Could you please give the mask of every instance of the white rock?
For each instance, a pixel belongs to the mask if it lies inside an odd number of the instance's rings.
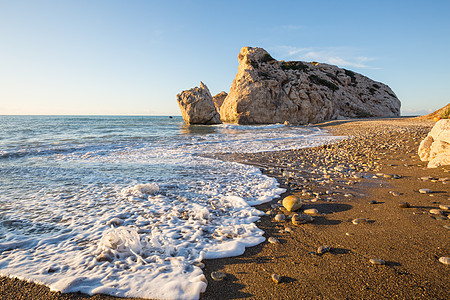
[[[200,88],[196,87],[186,91],[182,91],[181,93],[177,95],[177,100],[184,120],[187,125],[194,124],[204,124],[208,125],[217,124],[221,124],[220,117],[219,113],[218,113],[214,103],[213,98],[208,88],[201,81]]]
[[[429,213],[430,212],[432,214],[438,215],[442,215],[444,213],[439,209],[430,209]]]
[[[420,144],[418,151],[418,155],[422,161],[428,161],[428,168],[433,168],[445,165],[450,165],[450,119],[441,119],[436,123],[427,136]]]
[[[432,190],[424,188],[423,189],[419,189],[419,193],[426,194],[433,192],[432,191]]]
[[[363,223],[367,223],[367,220],[364,218],[357,218],[353,220],[352,223],[356,225]]]

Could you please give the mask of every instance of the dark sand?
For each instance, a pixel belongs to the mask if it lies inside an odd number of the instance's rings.
[[[266,232],[265,236],[279,238],[280,244],[264,243],[246,250],[243,256],[205,261],[204,272],[208,280],[208,290],[201,295],[202,299],[450,299],[450,266],[438,262],[440,256],[450,256],[450,227],[449,212],[439,215],[432,215],[429,210],[443,204],[449,205],[450,175],[450,166],[433,169],[426,168],[426,162],[421,162],[417,155],[417,147],[434,123],[426,120],[400,118],[350,121],[336,121],[320,124],[322,128],[339,135],[347,135],[353,137],[334,144],[308,149],[252,154],[217,154],[216,158],[256,165],[266,174],[276,177],[288,191],[284,196],[294,193],[306,201],[301,210],[315,207],[319,212],[312,223],[295,226],[289,221],[274,221],[275,213],[283,213],[289,218],[291,213],[270,206],[277,205],[278,199],[258,207],[265,212],[271,210],[272,214],[263,217],[257,225]],[[46,287],[14,279],[0,278],[0,299],[119,299],[101,295],[91,297],[79,294],[65,294],[50,292]],[[218,271],[228,274],[225,280],[219,281],[211,280],[210,273]],[[314,254],[320,245],[330,245],[331,251],[322,255]],[[276,284],[270,279],[273,273],[282,275],[282,283]],[[368,261],[372,258],[384,259],[385,265],[373,265]],[[417,191],[422,188],[430,188],[434,193],[422,195]],[[357,225],[351,223],[354,218],[365,218],[367,222]],[[397,205],[402,202],[409,202],[410,208],[401,208]],[[398,192],[398,196],[391,195],[391,191]],[[419,178],[426,176],[432,177],[424,180]],[[290,228],[292,232],[286,232],[284,228]]]

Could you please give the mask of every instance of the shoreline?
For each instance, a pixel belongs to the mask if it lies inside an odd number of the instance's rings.
[[[287,191],[283,196],[294,193],[305,201],[303,208],[316,208],[319,212],[312,223],[294,226],[288,221],[274,222],[275,212],[281,212],[289,217],[289,213],[272,208],[279,199],[257,206],[262,211],[272,210],[274,214],[263,216],[257,224],[265,233],[265,237],[276,237],[281,243],[273,244],[266,242],[247,249],[242,256],[204,261],[205,265],[204,273],[208,280],[208,287],[205,293],[200,294],[200,299],[230,299],[242,298],[261,299],[265,298],[280,299],[377,299],[381,298],[400,299],[423,298],[445,299],[450,297],[449,267],[438,262],[439,256],[450,256],[450,244],[448,237],[450,221],[430,214],[429,210],[443,204],[450,204],[447,181],[438,181],[449,176],[450,166],[433,169],[427,169],[417,156],[418,143],[424,138],[434,123],[429,121],[407,118],[389,118],[383,119],[332,121],[314,125],[337,135],[355,136],[340,141],[313,148],[249,154],[216,154],[215,158],[249,164],[261,168],[263,173],[276,178]],[[46,287],[19,280],[2,277],[0,285],[0,298],[5,299],[123,299],[104,295],[63,294],[51,292]],[[224,281],[213,281],[209,275],[216,270],[228,274]],[[320,245],[330,245],[331,251],[322,255],[312,255]],[[386,265],[374,266],[369,263],[369,258],[380,258],[386,261]],[[276,285],[271,279],[272,272],[282,276],[282,282]],[[427,195],[417,193],[419,188],[430,188],[434,193]],[[367,220],[366,224],[352,225],[354,218],[363,218]],[[398,203],[408,201],[412,207],[404,209],[398,207]],[[425,176],[434,177],[438,180],[417,180]],[[390,191],[398,192],[399,196],[393,196]],[[366,178],[378,173],[377,178]],[[291,228],[290,232],[284,231],[287,227]],[[392,175],[400,175],[397,180]]]

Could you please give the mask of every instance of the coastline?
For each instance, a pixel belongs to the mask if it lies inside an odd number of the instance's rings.
[[[381,298],[400,299],[423,298],[444,299],[450,296],[449,267],[438,262],[439,256],[450,256],[449,230],[443,225],[450,226],[450,220],[441,220],[428,212],[432,208],[437,208],[441,204],[450,204],[448,192],[450,181],[418,180],[426,176],[442,179],[450,176],[450,166],[427,170],[425,162],[421,162],[417,155],[418,145],[434,124],[430,121],[408,118],[383,119],[333,121],[315,125],[336,135],[355,136],[339,142],[314,148],[251,154],[216,154],[216,158],[254,165],[261,168],[265,174],[277,178],[281,186],[288,189],[285,195],[293,193],[305,200],[317,199],[313,202],[305,202],[304,208],[316,208],[319,212],[313,223],[294,226],[288,221],[274,222],[274,214],[262,217],[257,224],[265,232],[265,237],[275,237],[280,240],[279,244],[264,243],[247,249],[242,256],[204,261],[205,265],[204,273],[208,280],[208,290],[199,297],[203,299],[233,299],[240,298],[263,299],[377,299]],[[48,288],[16,279],[0,278],[0,299],[122,299],[115,297],[100,295],[65,294],[50,292]],[[213,281],[209,275],[216,270],[227,274],[226,280]],[[322,255],[312,255],[320,245],[330,245],[331,251]],[[266,213],[276,203],[277,199],[257,207]],[[378,266],[369,264],[370,258],[382,258],[387,264]],[[276,284],[270,279],[273,272],[283,276],[281,284]],[[357,225],[351,224],[354,218],[364,218],[369,222]],[[419,188],[428,188],[435,192],[430,194],[418,194]],[[399,202],[409,202],[412,207],[403,209],[398,207]],[[322,166],[327,173],[317,172]],[[393,196],[390,191],[398,192],[400,196]],[[285,232],[284,227],[290,227],[293,231]],[[388,178],[393,175],[400,175],[398,179]]]

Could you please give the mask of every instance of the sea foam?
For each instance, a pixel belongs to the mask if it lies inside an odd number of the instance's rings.
[[[216,152],[254,152],[287,149],[318,145],[332,139],[318,129],[277,125],[247,127],[234,125],[185,127],[177,119],[168,125],[166,121],[116,117],[101,119],[73,119],[65,125],[65,118],[39,119],[35,126],[59,128],[26,151],[27,155],[14,155],[16,146],[18,154],[24,152],[21,140],[27,143],[27,137],[10,140],[8,154],[0,157],[0,208],[0,274],[28,280],[47,285],[54,291],[110,294],[115,296],[172,299],[197,299],[208,285],[199,263],[204,259],[242,255],[246,248],[264,242],[263,232],[254,224],[263,213],[251,206],[270,201],[284,192],[275,180],[264,175],[255,167],[200,157],[196,154]]]

